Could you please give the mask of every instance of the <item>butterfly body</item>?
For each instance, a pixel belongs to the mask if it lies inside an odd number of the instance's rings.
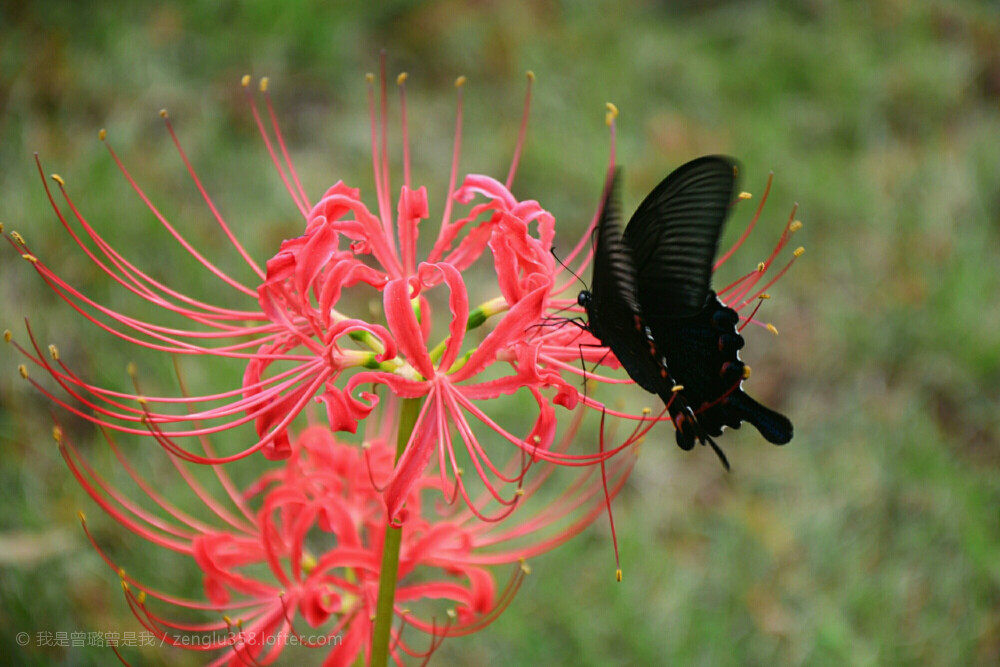
[[[726,465],[725,458],[711,437],[720,435],[724,426],[738,427],[743,420],[752,423],[770,443],[783,444],[793,437],[790,420],[756,402],[742,390],[745,368],[738,355],[745,342],[736,327],[740,317],[711,290],[711,278],[719,237],[735,191],[736,163],[722,155],[695,159],[672,172],[642,202],[621,234],[620,207],[616,197],[617,171],[609,182],[595,236],[594,271],[591,290],[582,290],[577,299],[588,315],[588,330],[614,353],[632,379],[641,387],[662,397],[677,428],[677,444],[683,449],[691,449],[696,440],[710,444]]]

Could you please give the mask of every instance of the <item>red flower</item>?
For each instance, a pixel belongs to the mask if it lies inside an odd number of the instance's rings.
[[[311,426],[290,442],[290,456],[281,468],[265,473],[241,492],[220,467],[214,467],[225,497],[219,498],[195,480],[182,462],[173,457],[177,470],[205,505],[206,516],[193,516],[176,508],[138,474],[109,437],[115,454],[142,491],[165,511],[149,512],[99,476],[57,427],[54,434],[69,468],[89,495],[111,516],[144,539],[192,559],[203,574],[204,600],[184,599],[139,583],[106,554],[83,523],[86,534],[112,570],[120,576],[129,606],[146,630],[172,646],[219,653],[211,664],[268,664],[276,660],[286,645],[295,642],[326,652],[325,665],[349,665],[370,649],[387,513],[375,481],[392,475],[394,453],[385,441],[396,434],[392,418],[370,424],[365,449],[339,443],[327,427]],[[562,495],[544,501],[533,494],[554,468],[544,464],[524,489],[522,522],[506,526],[478,521],[472,508],[457,512],[439,502],[424,502],[428,493],[452,495],[436,475],[421,474],[411,486],[406,501],[409,517],[403,529],[394,611],[399,620],[392,633],[392,655],[398,664],[406,655],[425,657],[447,637],[468,634],[486,626],[509,605],[528,569],[525,560],[561,544],[587,526],[604,508],[604,490],[592,466],[584,469]],[[611,496],[621,489],[635,459],[620,456],[608,467]],[[493,569],[506,564],[515,565],[514,576],[498,591]],[[578,434],[580,414],[554,449],[562,452]],[[409,634],[428,634],[429,648],[417,648]],[[473,501],[478,510],[492,501],[486,495]]]

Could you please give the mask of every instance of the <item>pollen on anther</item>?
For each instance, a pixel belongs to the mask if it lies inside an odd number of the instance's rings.
[[[616,581],[621,583],[622,579],[622,571],[619,567],[616,571]]]
[[[10,343],[12,339],[12,333],[9,329],[5,329],[3,333],[3,338],[6,343]]]
[[[49,344],[48,348],[50,355],[53,360],[58,361],[60,357],[59,356],[59,352],[57,346],[54,344]]]
[[[145,406],[148,404],[148,400],[145,397],[141,396],[137,396],[136,400],[140,405]]]
[[[612,125],[618,116],[619,115],[619,111],[616,105],[610,102],[606,102],[606,107],[607,111],[605,121],[608,126]]]
[[[529,81],[534,82],[536,77],[535,73],[531,70],[527,70],[526,72],[526,76]]]
[[[22,259],[24,259],[32,263],[37,263],[38,261],[37,257],[31,254],[21,254]]]
[[[28,369],[24,364],[20,364],[17,368],[19,373],[23,379],[28,379]]]
[[[757,272],[763,273],[766,269],[766,264],[763,262],[759,262],[757,266]]]
[[[641,411],[642,415],[647,415],[651,414],[652,411],[650,407],[643,407]]]
[[[804,254],[805,250],[805,248],[800,246],[801,247],[796,248],[793,254],[795,257],[799,257]]]
[[[168,118],[168,113],[167,109],[163,108],[159,112],[160,117],[165,119]]]
[[[401,72],[397,77],[397,85],[403,85],[408,77],[408,73],[406,72]]]
[[[520,564],[520,568],[522,572],[526,575],[530,575],[532,572],[531,566],[522,560]]]
[[[3,233],[4,229],[4,225],[1,221],[0,223],[0,233]]]
[[[370,72],[365,74],[365,78],[367,83],[371,84],[374,83],[375,78],[373,73],[370,73]]]
[[[789,227],[789,232],[795,232],[799,230],[803,227],[803,223],[799,220],[794,220]]]
[[[22,236],[17,231],[13,231],[9,234],[14,240],[14,241],[23,246],[25,242]]]
[[[107,136],[107,130],[102,128],[99,132],[98,135],[101,142],[105,141]]]
[[[54,440],[58,443],[62,443],[63,432],[60,426],[54,424],[52,431],[52,435]]]
[[[771,298],[770,294],[766,293],[762,293],[757,297],[761,300],[767,300]]]
[[[82,510],[78,510],[77,514],[81,522],[86,523],[86,516],[85,514]]]
[[[463,75],[459,75],[456,79],[454,84],[456,88],[460,88],[465,85],[467,81],[467,77]]]
[[[146,599],[146,595],[145,591],[140,591],[137,595],[137,601],[139,605],[144,605]]]
[[[749,365],[745,365],[743,370],[742,377],[745,380],[749,379],[751,375],[751,368]]]
[[[134,362],[128,362],[126,369],[127,373],[130,377],[134,377],[137,372],[137,368]]]
[[[739,194],[738,198],[741,200],[749,200],[752,198],[752,194],[749,192],[744,191]]]
[[[672,387],[671,392],[676,393],[684,390],[684,386],[680,384],[676,384]]]
[[[777,335],[778,335],[778,330],[773,324],[769,323],[766,326],[767,330],[771,332],[772,334]]]
[[[65,182],[63,178],[58,174],[54,173],[50,177],[61,186],[65,186]]]
[[[455,610],[451,608],[448,608],[446,612],[449,617],[453,619],[457,617],[457,614]]]
[[[269,81],[269,77],[262,77],[259,84],[259,90],[263,93],[267,92]]]
[[[515,496],[521,497],[524,496],[524,492],[525,493],[523,488],[518,488],[515,492]]]
[[[248,87],[251,81],[251,76],[248,74],[242,76],[241,80],[241,84],[244,88]]]

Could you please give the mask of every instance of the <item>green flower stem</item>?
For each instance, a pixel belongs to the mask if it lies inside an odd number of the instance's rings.
[[[374,632],[372,642],[371,667],[388,666],[389,652],[390,632],[394,618],[394,600],[397,581],[402,530],[387,523],[384,540]],[[418,417],[422,401],[420,398],[404,399],[401,404],[397,440],[396,462],[399,460],[407,445]]]

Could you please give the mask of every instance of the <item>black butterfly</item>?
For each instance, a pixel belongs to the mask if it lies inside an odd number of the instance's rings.
[[[740,388],[746,368],[737,355],[745,342],[736,329],[738,314],[723,304],[711,288],[711,276],[720,233],[735,192],[737,164],[730,158],[710,155],[691,161],[671,173],[641,202],[622,236],[620,229],[621,212],[617,194],[619,175],[616,171],[606,189],[601,214],[596,230],[592,289],[579,292],[578,303],[587,311],[589,331],[612,350],[636,384],[664,399],[676,428],[676,440],[681,449],[690,450],[696,440],[711,445],[727,468],[729,464],[711,436],[721,435],[723,426],[738,428],[743,420],[752,423],[770,443],[785,444],[792,438],[792,424],[786,417],[759,404]]]

